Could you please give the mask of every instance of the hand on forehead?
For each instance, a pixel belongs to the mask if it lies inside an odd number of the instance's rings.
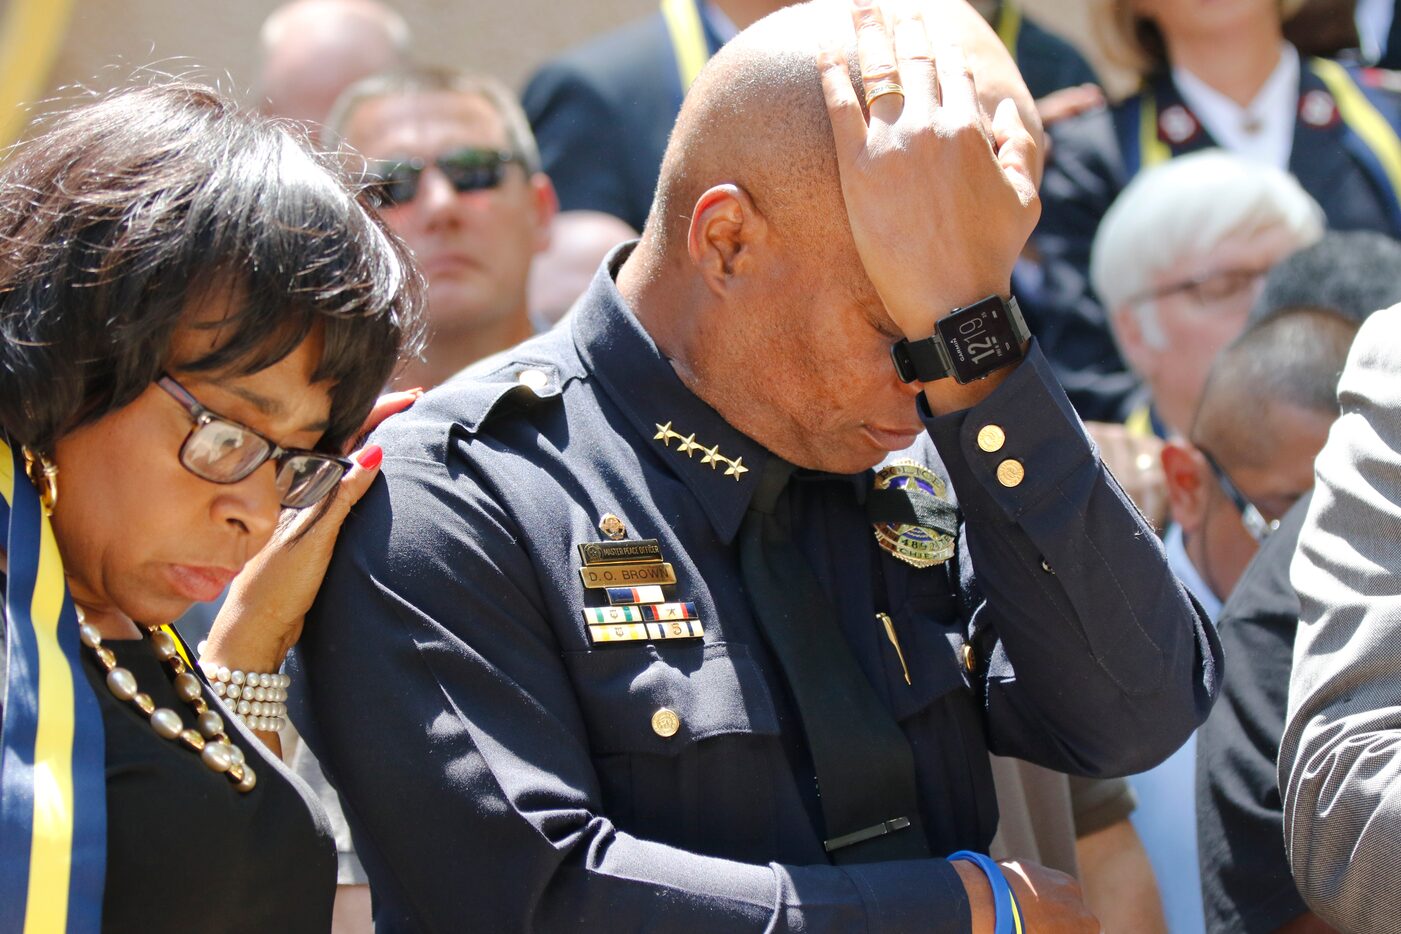
[[[982,109],[989,117],[1002,100],[1009,98],[1015,103],[1024,124],[1040,149],[1042,142],[1042,128],[1034,102],[1013,58],[993,29],[973,7],[963,0],[886,0],[870,4],[881,10],[888,30],[898,20],[916,13],[924,19],[933,54],[937,57],[941,48],[956,44],[960,48],[973,80]],[[847,42],[848,60],[853,62],[857,59],[850,0],[836,0],[830,4],[832,29],[851,37]]]

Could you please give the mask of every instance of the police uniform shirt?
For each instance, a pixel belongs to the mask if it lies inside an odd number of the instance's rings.
[[[627,250],[616,252],[564,324],[445,384],[379,430],[386,466],[347,524],[301,645],[313,723],[306,735],[340,792],[375,894],[376,930],[901,931],[966,931],[969,911],[956,872],[942,859],[833,866],[828,860],[802,728],[742,585],[735,539],[768,453],[687,390],[620,297],[611,279]],[[799,471],[789,495],[795,536],[829,595],[854,658],[911,743],[924,831],[934,854],[988,846],[997,824],[988,750],[1083,774],[1122,774],[1145,768],[1174,749],[1208,711],[1219,661],[1214,633],[1167,569],[1159,542],[1104,469],[1033,343],[1028,358],[976,409],[926,420],[930,433],[906,453],[955,489],[964,521],[952,560],[920,570],[879,548],[863,502],[874,478]],[[667,598],[693,606],[698,637],[672,638],[668,630],[590,628],[603,593],[583,586],[581,548],[608,541],[598,527],[605,514],[622,521],[628,543],[655,539],[676,577]]]
[[[1148,80],[1145,90],[1110,108],[1061,121],[1047,129],[1053,142],[1041,191],[1044,212],[1031,242],[1041,262],[1041,285],[1035,295],[1027,294],[1021,302],[1026,318],[1078,412],[1086,419],[1122,421],[1127,400],[1138,384],[1117,353],[1104,312],[1088,281],[1089,256],[1096,230],[1107,209],[1145,162],[1144,145],[1158,147],[1163,156],[1173,157],[1219,145],[1189,107],[1169,73]],[[1387,87],[1393,75],[1346,66],[1346,82],[1374,111],[1382,125],[1350,124],[1317,69],[1337,64],[1307,58],[1299,69],[1297,111],[1287,167],[1325,212],[1330,230],[1374,230],[1395,237],[1401,236],[1401,209],[1395,177],[1401,158],[1395,131],[1401,124],[1401,96]]]

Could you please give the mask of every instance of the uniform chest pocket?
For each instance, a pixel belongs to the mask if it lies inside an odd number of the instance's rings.
[[[655,645],[609,648],[565,654],[595,754],[639,753],[672,756],[705,739],[733,734],[778,736],[779,726],[771,693],[745,646],[736,642],[666,647],[661,651]]]
[[[965,627],[958,595],[950,584],[944,568],[914,570],[901,569],[907,572],[892,595],[892,605],[897,608],[890,616],[895,639],[886,634],[887,671],[894,675],[890,679],[893,712],[899,721],[911,717],[952,691],[970,689],[969,677],[963,661]],[[904,657],[902,666],[895,647],[897,642]]]
[[[960,657],[963,640],[961,634],[949,631],[928,621],[902,616],[892,620],[906,661],[902,667],[896,657],[894,669],[887,665],[890,672],[892,710],[896,719],[901,721],[914,716],[954,691],[970,692],[970,685]],[[887,651],[893,652],[893,646],[887,646]],[[909,681],[904,680],[908,671]]]

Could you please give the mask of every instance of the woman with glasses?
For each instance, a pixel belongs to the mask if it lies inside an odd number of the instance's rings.
[[[373,479],[382,453],[374,446],[344,457],[402,352],[415,345],[420,331],[421,284],[404,250],[339,176],[280,126],[242,112],[208,88],[174,84],[122,92],[65,114],[10,156],[0,179],[0,527],[4,529],[3,732],[0,736],[0,931],[323,931],[329,929],[336,861],[322,813],[275,756],[287,682],[278,669],[318,583],[341,518]],[[167,625],[195,601],[214,599],[233,581],[233,592],[202,660]]]
[[[1053,142],[1042,188],[1043,216],[1031,243],[1040,262],[1040,289],[1022,303],[1027,319],[1083,417],[1114,420],[1123,416],[1122,404],[1136,386],[1109,337],[1104,308],[1092,293],[1087,275],[1090,245],[1104,213],[1130,180],[1145,169],[1202,149],[1222,148],[1256,165],[1290,172],[1323,208],[1330,228],[1401,235],[1401,98],[1392,75],[1304,55],[1284,39],[1283,24],[1302,4],[1300,0],[1113,0],[1103,5],[1102,34],[1111,57],[1134,70],[1142,82],[1137,90],[1108,109],[1060,122],[1048,130]]]

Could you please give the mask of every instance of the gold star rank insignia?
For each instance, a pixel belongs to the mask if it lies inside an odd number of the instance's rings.
[[[739,483],[743,474],[748,473],[750,469],[742,464],[742,457],[732,460],[720,453],[718,445],[708,447],[696,440],[696,434],[682,435],[673,429],[673,422],[669,421],[664,424],[654,424],[657,430],[653,440],[662,441],[664,447],[669,448],[671,439],[679,441],[676,451],[684,454],[693,459],[696,452],[702,452],[701,465],[708,465],[715,471],[722,463],[727,467],[723,475],[733,477]]]

